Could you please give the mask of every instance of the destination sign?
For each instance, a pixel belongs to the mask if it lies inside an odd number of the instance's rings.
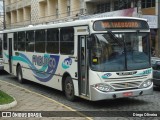
[[[115,19],[111,20],[101,20],[94,22],[94,27],[93,27],[95,31],[103,31],[113,29],[113,30],[116,29],[114,30],[119,29],[149,29],[149,27],[146,21],[129,19]]]

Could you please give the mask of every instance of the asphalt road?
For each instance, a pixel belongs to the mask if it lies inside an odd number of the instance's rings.
[[[83,113],[87,115],[92,116],[97,120],[102,119],[106,119],[97,114],[110,111],[114,111],[110,113],[112,117],[113,116],[119,114],[118,112],[125,111],[135,111],[135,113],[139,113],[141,111],[159,111],[160,114],[160,87],[154,87],[154,90],[153,95],[142,96],[131,98],[126,98],[110,100],[97,101],[95,102],[89,101],[79,98],[77,98],[75,102],[71,102],[67,100],[66,99],[63,93],[57,90],[50,88],[28,81],[24,84],[20,84],[15,77],[3,71],[0,71],[0,80],[5,80],[3,81],[9,82],[18,86],[20,86],[38,93],[45,95],[45,96],[55,100],[75,109],[78,111],[82,111]],[[113,117],[115,118],[108,117],[107,120],[131,120],[129,119],[136,120],[143,120],[141,119],[148,120],[159,120],[160,118],[154,117],[149,117],[145,118],[141,117],[129,117],[121,115],[124,118],[118,117]],[[93,111],[91,112],[83,112],[85,111]]]

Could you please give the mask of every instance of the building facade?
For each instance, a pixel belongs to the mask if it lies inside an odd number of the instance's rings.
[[[160,43],[157,38],[160,38],[160,29],[159,31],[160,26],[158,26],[158,18],[160,17],[158,13],[160,7],[159,6],[158,0],[5,0],[6,26],[7,28],[11,28],[25,26],[32,24],[33,25],[39,24],[54,23],[61,21],[65,21],[77,19],[81,18],[84,19],[92,17],[117,16],[123,16],[138,17],[147,18],[151,29],[150,42],[151,40],[151,47],[156,50],[156,55],[160,57]]]
[[[78,13],[79,13],[80,9],[80,0],[5,0],[5,4],[6,20],[6,24],[7,28],[11,28],[29,25],[30,24],[42,24],[51,22],[59,20],[63,20],[75,18]]]

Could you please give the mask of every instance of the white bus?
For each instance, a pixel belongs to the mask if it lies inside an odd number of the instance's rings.
[[[2,49],[2,31],[0,31],[0,70],[3,70],[4,65],[3,67],[3,62]]]
[[[53,24],[32,26],[7,30],[3,31],[3,37],[4,45],[3,43],[4,69],[11,74],[17,76],[19,82],[23,83],[25,79],[54,88],[64,92],[68,100],[73,101],[76,96],[93,101],[126,97],[130,97],[143,95],[152,94],[153,90],[152,75],[152,71],[150,57],[149,27],[146,20],[138,18],[120,17],[116,17],[114,18],[104,18],[83,20],[79,20],[70,22]]]

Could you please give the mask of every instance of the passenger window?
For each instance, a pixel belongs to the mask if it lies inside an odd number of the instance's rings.
[[[59,30],[57,29],[48,29],[47,32],[47,40],[46,45],[47,43],[46,49],[47,53],[53,53],[54,54],[59,53]]]
[[[60,33],[61,37],[60,42],[60,53],[62,54],[73,55],[74,53],[74,28],[70,27],[66,28],[61,28],[61,32]]]
[[[18,46],[18,51],[25,51],[25,32],[18,32],[18,45],[17,48]]]
[[[27,31],[26,34],[26,51],[30,52],[34,52],[35,44],[34,35],[34,31]]]
[[[44,53],[45,51],[45,30],[38,30],[36,31],[35,32],[35,51],[38,52]]]
[[[3,36],[3,49],[6,50],[7,50],[7,33],[4,33]]]
[[[2,59],[2,53],[3,55],[2,50],[2,38],[0,36],[0,56]]]
[[[14,33],[14,50],[17,50],[17,44],[18,46],[17,39],[17,33]]]

